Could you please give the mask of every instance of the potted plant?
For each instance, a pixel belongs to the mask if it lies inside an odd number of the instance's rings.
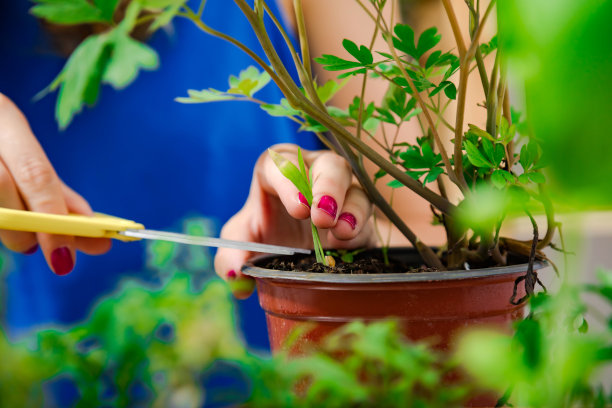
[[[271,115],[287,117],[300,123],[303,129],[314,132],[325,145],[345,158],[372,202],[412,244],[418,256],[410,254],[417,268],[425,264],[425,273],[384,273],[395,251],[382,250],[383,275],[286,273],[247,266],[246,273],[256,277],[263,307],[267,310],[273,349],[281,346],[297,321],[319,321],[318,328],[309,335],[315,340],[339,324],[356,319],[374,320],[394,316],[403,320],[406,333],[414,339],[436,337],[444,350],[455,332],[466,325],[489,323],[505,326],[522,315],[522,300],[533,293],[544,256],[541,250],[551,243],[557,225],[546,189],[541,147],[510,103],[510,88],[496,37],[483,38],[485,27],[493,24],[496,1],[481,7],[480,2],[466,1],[469,40],[459,26],[454,5],[448,0],[442,1],[456,41],[455,50],[436,49],[441,37],[434,27],[417,34],[409,25],[386,19],[383,9],[396,4],[382,0],[366,2],[356,0],[373,22],[372,40],[381,35],[388,47],[379,50],[345,39],[342,44],[349,57],[325,55],[313,59],[325,69],[340,72],[340,78],[357,77],[362,84],[362,96],[370,76],[388,82],[389,89],[382,101],[369,102],[357,95],[348,109],[342,110],[326,104],[342,83],[334,81],[318,84],[313,73],[300,0],[295,2],[295,15],[300,47],[295,46],[264,0],[235,2],[249,21],[268,62],[241,42],[206,25],[204,1],[197,11],[183,1],[131,1],[121,22],[108,32],[87,39],[79,46],[49,90],[61,88],[57,112],[60,125],[65,126],[84,103],[96,98],[86,91],[104,81],[119,87],[126,86],[140,69],[155,66],[153,50],[129,37],[129,33],[144,23],[155,30],[176,17],[186,18],[207,33],[229,41],[250,55],[263,71],[250,67],[231,79],[229,90],[192,90],[179,102],[194,103],[234,99],[255,101]],[[394,210],[378,188],[383,182],[395,188],[408,188],[431,205],[433,217],[446,231],[447,243],[436,250],[421,240]],[[465,123],[469,73],[477,70],[485,97],[486,123]],[[533,239],[525,241],[502,237],[499,232],[507,215],[518,211],[528,216],[533,226]],[[287,41],[298,77],[295,81],[274,47],[263,22],[269,18]],[[421,134],[415,143],[398,143],[386,135],[411,120],[420,122]],[[252,95],[272,80],[286,97],[277,104],[260,103]],[[301,185],[300,190],[308,198],[308,177],[304,169],[292,169],[278,157],[279,168],[300,175],[292,180]],[[53,22],[53,4],[41,0],[32,12]],[[86,75],[87,81],[73,81],[83,62],[104,75]],[[532,215],[534,208],[545,213],[547,224],[542,234]],[[453,134],[452,147],[443,140],[441,128],[449,128]],[[445,113],[451,101],[456,101],[457,110],[451,119]],[[366,170],[366,160],[379,169],[372,177]],[[451,184],[459,193],[456,199],[448,193]],[[319,247],[317,262],[327,263]],[[380,149],[374,150],[365,140],[374,140]],[[461,305],[466,307],[464,318],[458,315]],[[339,299],[339,293],[346,294],[352,301]],[[316,307],[305,304],[305,299],[313,299]],[[487,68],[485,58],[494,60]]]

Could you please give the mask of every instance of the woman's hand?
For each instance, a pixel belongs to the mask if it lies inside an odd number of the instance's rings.
[[[244,207],[226,223],[221,232],[221,238],[307,248],[312,248],[310,220],[319,228],[323,247],[352,248],[374,245],[375,241],[373,230],[369,218],[372,210],[372,206],[365,193],[353,177],[349,164],[341,157],[329,151],[302,151],[307,170],[312,167],[313,187],[313,206],[310,208],[295,186],[283,176],[267,153],[262,154],[255,166],[250,192]],[[248,297],[253,289],[253,280],[240,272],[241,265],[254,253],[234,249],[220,248],[215,258],[215,270],[220,277],[233,282],[234,294],[240,298]],[[297,145],[283,144],[271,147],[298,166]]]
[[[93,213],[86,200],[67,186],[60,180],[30,128],[25,117],[9,98],[0,93],[0,207],[56,214],[74,213],[88,215]],[[0,230],[0,240],[8,249],[26,254],[33,254],[40,246],[51,269],[58,275],[65,275],[73,269],[75,261],[75,249],[91,254],[100,254],[109,250],[111,244],[109,239],[98,239],[36,233]]]

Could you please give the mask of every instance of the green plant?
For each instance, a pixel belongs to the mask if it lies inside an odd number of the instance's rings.
[[[300,124],[302,129],[314,132],[328,147],[346,158],[370,199],[419,251],[425,263],[440,270],[462,268],[467,262],[478,265],[505,264],[508,247],[500,237],[499,230],[508,213],[546,211],[548,223],[544,237],[534,236],[535,248],[528,242],[514,242],[513,249],[527,255],[550,244],[557,225],[544,184],[542,151],[538,142],[510,108],[507,76],[496,37],[483,39],[484,26],[494,17],[495,0],[482,8],[480,2],[466,1],[466,10],[470,13],[469,42],[465,41],[458,27],[454,9],[449,1],[443,1],[456,41],[456,52],[438,48],[441,37],[435,27],[418,34],[408,25],[387,20],[382,12],[385,7],[395,8],[395,2],[383,0],[356,1],[372,19],[372,40],[382,36],[388,46],[384,49],[377,49],[345,39],[342,44],[350,57],[346,59],[333,55],[323,55],[313,59],[326,70],[340,72],[340,81],[315,82],[300,1],[294,2],[300,53],[264,0],[258,0],[251,4],[241,0],[235,2],[248,20],[261,45],[267,61],[238,40],[215,30],[206,23],[205,0],[195,10],[183,0],[134,0],[128,4],[125,19],[117,23],[110,11],[118,1],[100,0],[92,4],[81,0],[80,21],[103,21],[109,25],[109,31],[89,38],[74,53],[50,89],[61,88],[57,113],[60,126],[65,126],[83,104],[95,101],[99,84],[105,82],[120,87],[132,80],[139,69],[155,67],[153,53],[146,45],[133,43],[125,36],[136,26],[148,23],[153,31],[174,18],[186,18],[207,34],[227,40],[251,56],[263,72],[251,67],[230,78],[227,92],[214,89],[188,90],[188,97],[177,98],[178,102],[189,103],[235,100],[250,100],[272,115],[286,117]],[[389,174],[391,187],[408,187],[431,204],[434,214],[446,230],[448,243],[442,252],[436,253],[416,236],[377,189],[376,182]],[[485,97],[486,124],[465,126],[468,75],[473,69],[479,72]],[[286,40],[299,81],[294,81],[269,38],[264,19],[270,19]],[[362,91],[345,111],[329,104],[330,99],[341,87],[347,77],[358,77]],[[57,12],[60,3],[38,0],[33,13],[52,22],[63,24],[74,23],[78,15],[68,21]],[[253,94],[270,82],[274,82],[286,96],[277,105],[255,99]],[[382,101],[366,102],[364,95],[372,76],[386,82],[389,89]],[[396,142],[397,134],[407,121],[418,121],[422,133],[416,143]],[[496,207],[483,219],[480,212],[469,211],[479,200],[479,191],[492,189]],[[453,149],[449,151],[441,136],[442,127],[454,133]],[[446,193],[449,181],[458,188],[463,197],[456,203]],[[445,114],[452,100],[457,102],[455,120],[449,120]],[[373,177],[365,171],[365,160],[373,162],[379,169]],[[494,57],[492,68],[488,69],[483,61]],[[368,144],[376,144],[383,153],[379,153]],[[319,262],[324,262],[323,253],[317,251]],[[99,9],[93,18],[91,7]],[[429,187],[436,183],[439,193]]]

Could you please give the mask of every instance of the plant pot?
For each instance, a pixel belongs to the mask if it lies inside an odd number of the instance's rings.
[[[452,350],[456,334],[468,327],[487,325],[509,330],[513,321],[523,317],[525,305],[514,305],[510,302],[516,279],[527,272],[527,263],[472,270],[437,272],[350,275],[279,271],[257,267],[273,256],[258,257],[242,267],[243,273],[255,278],[260,303],[266,314],[270,343],[273,352],[283,348],[290,333],[305,323],[312,325],[299,339],[293,352],[318,342],[322,337],[344,324],[355,320],[372,321],[390,318],[397,319],[405,335],[412,340],[429,340],[437,350],[447,351]],[[421,260],[413,248],[390,249],[389,256],[419,265]],[[525,295],[524,286],[519,284],[516,300]],[[535,262],[534,271],[546,266],[546,262]]]

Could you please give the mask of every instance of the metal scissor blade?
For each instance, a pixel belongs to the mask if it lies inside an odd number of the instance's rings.
[[[127,229],[117,233],[129,237],[145,239],[170,241],[185,244],[202,246],[231,248],[257,252],[269,253],[285,255],[292,255],[296,253],[307,254],[311,254],[311,250],[258,243],[237,241],[211,237],[193,236],[184,234],[142,229]]]

